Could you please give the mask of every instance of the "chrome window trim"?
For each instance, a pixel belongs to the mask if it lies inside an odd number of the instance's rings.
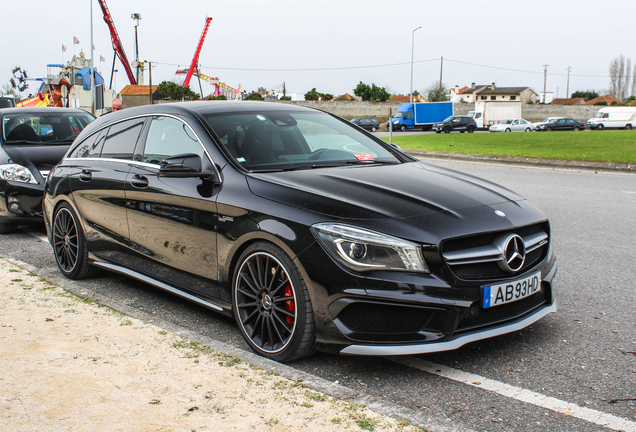
[[[199,136],[188,123],[179,117],[173,114],[157,113],[149,113],[147,114],[141,114],[116,121],[105,125],[87,137],[76,145],[72,146],[63,158],[62,162],[66,162],[68,160],[95,160],[115,162],[120,162],[142,166],[151,167],[160,167],[160,164],[151,164],[134,160],[105,158],[69,158],[68,156],[73,153],[73,151],[87,139],[107,128],[122,122],[138,118],[150,118],[158,116],[169,117],[181,122],[188,127],[191,132],[196,138],[212,166],[220,183],[221,181],[221,176],[212,157],[202,142]]]

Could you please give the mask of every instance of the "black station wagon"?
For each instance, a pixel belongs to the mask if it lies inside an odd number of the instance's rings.
[[[516,193],[479,178],[421,162],[342,119],[321,111],[276,103],[219,101],[167,104],[126,109],[97,119],[85,129],[47,179],[44,207],[48,233],[60,271],[71,279],[89,277],[97,268],[122,273],[234,318],[248,345],[260,354],[283,362],[319,351],[355,355],[392,355],[437,352],[524,328],[556,309],[552,280],[556,272],[549,221],[541,211]]]

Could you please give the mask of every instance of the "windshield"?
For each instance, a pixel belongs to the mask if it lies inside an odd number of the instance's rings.
[[[447,117],[444,121],[443,119],[443,122],[452,122],[452,120],[456,117],[452,116],[449,116],[451,117]]]
[[[548,123],[553,122],[559,118],[547,118],[543,120],[542,119],[542,123]]]
[[[506,119],[502,121],[501,120],[500,124],[512,124],[514,120],[515,119]]]
[[[403,118],[406,113],[407,112],[398,112],[391,117],[397,119]]]
[[[5,144],[49,144],[68,143],[73,141],[77,136],[94,118],[90,113],[85,113],[54,111],[56,112],[41,112],[9,114],[2,117],[2,139]]]
[[[248,170],[263,171],[304,169],[334,166],[388,163],[400,163],[399,159],[379,143],[349,123],[345,123],[325,113],[272,111],[265,111],[261,113],[255,112],[213,114],[203,115],[220,139],[221,143],[237,162]]]

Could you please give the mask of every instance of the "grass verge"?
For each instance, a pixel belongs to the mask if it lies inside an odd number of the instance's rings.
[[[613,131],[549,132],[515,133],[478,133],[422,134],[394,133],[393,142],[406,150],[418,150],[502,156],[535,158],[617,163],[636,163],[636,131],[620,130]],[[388,142],[388,137],[383,139]]]

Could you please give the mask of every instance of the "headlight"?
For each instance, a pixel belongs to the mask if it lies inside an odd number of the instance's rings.
[[[395,121],[392,123],[397,124],[399,123],[399,120],[393,120]]]
[[[4,180],[20,182],[34,184],[38,184],[38,182],[35,178],[31,171],[27,168],[23,166],[16,164],[5,164],[0,166],[0,178],[4,179]]]
[[[355,271],[390,270],[397,270],[430,273],[421,253],[421,247],[417,244],[387,235],[365,229],[337,223],[322,223],[311,226],[312,233],[333,258],[346,267]]]

